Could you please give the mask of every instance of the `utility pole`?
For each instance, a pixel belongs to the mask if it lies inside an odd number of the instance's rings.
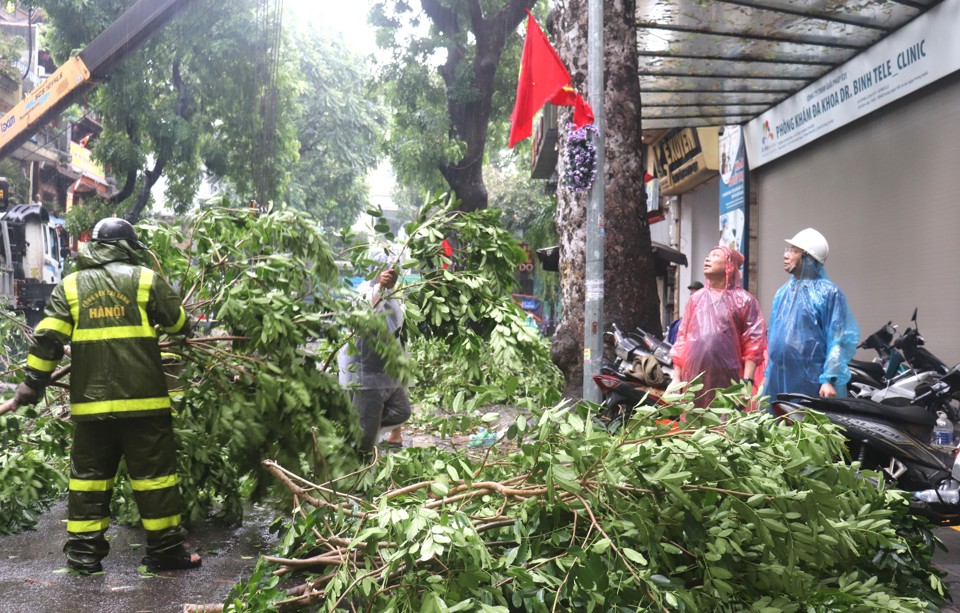
[[[583,398],[599,404],[601,397],[600,392],[592,377],[600,372],[603,354],[604,247],[604,190],[605,176],[604,169],[605,155],[604,136],[605,132],[604,109],[603,0],[588,0],[588,97],[594,112],[594,120],[596,129],[597,176],[591,188],[586,217],[584,333],[583,368]]]

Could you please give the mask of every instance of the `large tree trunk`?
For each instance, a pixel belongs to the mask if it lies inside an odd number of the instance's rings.
[[[145,170],[143,174],[143,178],[137,198],[132,204],[124,216],[125,219],[132,224],[137,224],[143,211],[149,201],[152,189],[162,175],[166,162],[165,158],[160,158],[156,163],[152,169]]]
[[[660,332],[659,305],[649,227],[645,220],[641,132],[641,110],[635,18],[636,0],[604,0],[604,98],[606,159],[603,171],[596,178],[604,181],[604,303],[603,326],[616,322],[624,331],[639,326],[654,333]],[[553,358],[564,374],[566,383],[565,394],[571,397],[582,396],[584,315],[585,217],[588,193],[578,194],[565,188],[559,185],[556,221],[560,242],[560,261],[562,320],[554,339]],[[551,21],[552,38],[579,91],[586,92],[588,0],[559,0]],[[569,120],[569,110],[561,116],[561,127]],[[565,146],[566,130],[561,130],[561,147]]]
[[[526,10],[535,4],[535,0],[506,0],[498,10],[485,16],[479,0],[467,0],[466,5],[468,28],[474,39],[473,60],[468,59],[467,39],[455,9],[444,5],[437,0],[421,0],[421,6],[435,26],[449,42],[447,49],[447,62],[438,69],[445,83],[447,94],[447,107],[452,135],[465,143],[466,149],[462,158],[454,163],[440,165],[439,170],[461,203],[459,209],[466,211],[485,209],[488,204],[488,194],[483,180],[482,171],[496,75],[502,53],[508,39],[523,19]],[[461,64],[470,62],[468,79],[463,79],[464,68]],[[463,90],[470,87],[469,95]]]
[[[154,166],[143,170],[143,177],[137,197],[124,215],[124,219],[134,225],[138,222],[144,209],[149,202],[153,187],[161,177],[168,162],[168,156],[169,148],[159,148]],[[178,57],[174,62],[172,68],[172,81],[178,92],[176,115],[188,121],[192,118],[194,111],[190,102],[189,92],[181,73],[181,61]],[[134,169],[129,172],[123,189],[109,200],[110,204],[124,202],[133,193],[139,173]],[[127,134],[130,139],[139,145],[138,127],[129,120],[127,126]]]

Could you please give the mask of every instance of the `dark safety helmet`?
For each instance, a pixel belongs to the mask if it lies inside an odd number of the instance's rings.
[[[132,224],[122,218],[112,217],[101,219],[94,227],[91,236],[91,240],[98,242],[114,242],[125,240],[129,242],[131,246],[137,249],[144,250],[148,247],[139,241],[135,229]]]

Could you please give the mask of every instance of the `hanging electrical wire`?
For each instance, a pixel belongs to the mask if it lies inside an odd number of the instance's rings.
[[[271,193],[270,187],[275,181],[277,170],[274,164],[276,137],[277,85],[281,54],[283,0],[258,0],[258,22],[263,43],[261,57],[264,64],[258,63],[256,67],[257,73],[265,65],[265,78],[260,81],[259,100],[261,112],[261,120],[259,137],[255,147],[258,152],[258,158],[264,162],[254,179],[254,188],[256,200],[261,212],[268,210]]]

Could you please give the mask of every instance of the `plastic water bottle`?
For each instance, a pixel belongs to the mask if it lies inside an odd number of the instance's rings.
[[[479,433],[469,435],[468,447],[488,447],[493,445],[497,439],[497,433],[495,432],[487,431],[485,428],[481,427],[478,432]]]
[[[957,504],[960,500],[960,490],[954,489],[942,489],[940,490],[932,489],[920,491],[915,493],[913,498],[929,503],[937,503],[941,502],[949,504]]]
[[[931,444],[938,445],[948,446],[953,444],[953,424],[947,417],[946,412],[939,411],[935,426],[932,433]]]

